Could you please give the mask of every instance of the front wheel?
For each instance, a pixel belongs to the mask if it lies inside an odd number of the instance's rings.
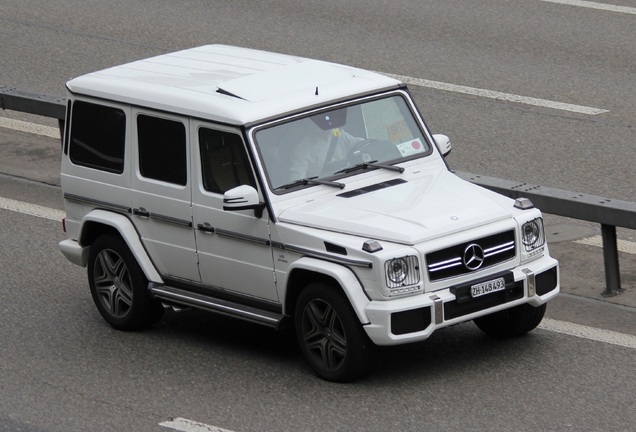
[[[369,339],[345,296],[338,290],[330,285],[322,283],[312,283],[306,287],[300,295],[295,309],[295,322],[297,338],[301,351],[315,372],[323,379],[336,382],[347,382],[359,378],[368,372],[373,360],[373,344]]]
[[[113,327],[122,330],[137,330],[151,325],[162,317],[164,310],[160,302],[151,298],[147,289],[148,283],[141,269],[126,244],[121,238],[110,235],[102,235],[91,246],[88,265],[88,275],[91,292],[95,305],[105,320]]]
[[[511,337],[523,335],[537,327],[543,319],[546,309],[546,304],[536,307],[529,304],[523,304],[512,308],[474,319],[474,323],[485,333],[494,337]]]

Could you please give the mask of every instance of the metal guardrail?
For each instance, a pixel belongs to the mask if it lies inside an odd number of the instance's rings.
[[[606,289],[602,295],[611,296],[618,294],[621,290],[616,230],[616,226],[631,229],[636,229],[636,202],[623,201],[582,193],[569,191],[547,187],[461,172],[455,173],[462,178],[511,198],[527,197],[545,213],[593,222],[601,224],[606,283]]]
[[[4,86],[0,85],[0,107],[4,110],[9,110],[23,112],[51,118],[58,119],[59,127],[62,132],[64,126],[66,106],[66,98],[59,96],[36,93],[10,86]]]
[[[601,224],[606,282],[605,296],[617,295],[621,290],[616,227],[636,229],[636,202],[629,202],[592,195],[490,177],[463,172],[455,172],[459,177],[486,188],[512,198],[527,197],[545,213]],[[59,119],[60,131],[63,131],[66,107],[65,97],[35,93],[8,86],[0,86],[0,108]]]

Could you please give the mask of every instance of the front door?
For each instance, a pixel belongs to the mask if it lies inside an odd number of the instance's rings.
[[[193,122],[191,132],[198,153],[195,157],[195,169],[199,177],[194,187],[193,213],[200,272],[203,284],[217,290],[221,289],[232,294],[278,303],[269,233],[269,221],[267,210],[260,218],[255,215],[253,210],[237,211],[223,211],[223,194],[228,190],[240,185],[249,185],[257,188],[253,172],[242,137],[238,130],[222,128],[199,122]]]

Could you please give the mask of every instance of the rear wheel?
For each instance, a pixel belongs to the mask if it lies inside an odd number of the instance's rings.
[[[92,296],[97,308],[106,321],[115,328],[122,330],[137,330],[148,326],[156,322],[162,317],[164,310],[160,302],[151,298],[147,288],[148,283],[141,269],[126,244],[121,238],[111,235],[102,235],[91,245],[88,267],[88,276]]]
[[[523,304],[518,306],[479,318],[474,319],[475,325],[488,335],[495,337],[511,337],[523,335],[537,327],[543,319],[546,309],[546,304],[536,307],[529,304]]]
[[[297,338],[301,351],[315,372],[323,379],[336,382],[347,382],[359,378],[368,372],[372,364],[374,345],[369,339],[344,294],[332,286],[324,283],[312,283],[306,287],[300,295],[296,306],[295,321]]]

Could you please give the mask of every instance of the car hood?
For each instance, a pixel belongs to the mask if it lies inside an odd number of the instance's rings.
[[[511,200],[463,180],[446,170],[434,171],[407,180],[400,177],[392,182],[385,182],[350,191],[346,190],[339,194],[320,197],[315,200],[286,209],[279,214],[278,218],[280,222],[339,232],[373,239],[389,241],[411,245],[453,233],[512,217],[512,204]]]

